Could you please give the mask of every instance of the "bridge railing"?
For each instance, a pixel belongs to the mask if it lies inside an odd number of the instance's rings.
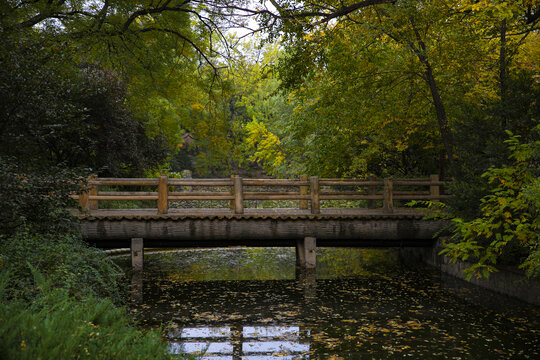
[[[243,214],[245,200],[299,200],[299,209],[304,210],[310,209],[312,214],[320,214],[321,201],[332,200],[345,200],[349,201],[366,200],[368,209],[380,208],[381,203],[383,212],[392,213],[395,201],[414,200],[427,200],[438,201],[452,196],[444,193],[444,187],[448,182],[440,180],[438,175],[432,175],[428,178],[410,179],[378,179],[374,177],[366,179],[335,179],[301,176],[297,179],[259,179],[243,178],[237,175],[224,179],[183,179],[171,178],[163,175],[158,178],[89,178],[89,189],[72,197],[78,199],[80,208],[84,211],[98,210],[98,201],[123,200],[131,201],[138,200],[148,200],[157,201],[157,214],[166,214],[169,210],[169,201],[196,200],[221,200],[229,202],[231,211],[236,214]],[[99,187],[118,187],[120,186],[133,186],[138,188],[153,187],[158,191],[103,191]],[[193,191],[193,188],[209,188],[228,189],[228,191]],[[254,187],[263,188],[263,191],[253,191]],[[273,187],[280,191],[267,191]],[[291,191],[283,191],[284,187]]]

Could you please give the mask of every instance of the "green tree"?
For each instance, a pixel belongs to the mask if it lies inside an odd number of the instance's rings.
[[[488,277],[491,272],[497,271],[496,264],[507,262],[513,265],[517,263],[531,277],[540,277],[540,210],[539,206],[540,196],[538,177],[540,177],[540,141],[522,144],[517,136],[512,136],[506,142],[511,152],[510,157],[512,164],[497,168],[493,167],[482,175],[487,178],[490,187],[489,194],[481,200],[481,216],[470,221],[466,221],[460,218],[453,218],[454,234],[451,240],[445,244],[445,249],[440,253],[450,256],[453,261],[462,260],[471,261],[472,265],[464,272],[470,280],[471,276],[482,277]],[[540,128],[534,129],[537,136]]]

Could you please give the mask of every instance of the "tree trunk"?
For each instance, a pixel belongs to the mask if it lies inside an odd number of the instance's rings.
[[[415,52],[419,60],[425,66],[425,79],[430,89],[431,94],[436,113],[436,115],[443,144],[448,161],[449,171],[451,175],[455,175],[454,168],[453,154],[454,142],[453,135],[449,126],[446,111],[434,77],[433,70],[426,54],[426,46],[412,19],[411,18],[411,23],[416,39],[420,48],[416,47],[413,43],[409,44],[414,52]]]
[[[507,46],[506,35],[507,27],[507,23],[505,18],[501,23],[500,34],[500,47],[499,70],[500,96],[501,110],[501,125],[502,129],[506,128],[508,119],[507,116],[507,91],[508,87]]]

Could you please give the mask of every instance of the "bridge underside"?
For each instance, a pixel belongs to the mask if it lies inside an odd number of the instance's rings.
[[[131,209],[128,216],[117,210],[102,210],[94,211],[89,215],[81,215],[83,236],[87,241],[100,247],[110,247],[125,246],[133,238],[144,238],[145,247],[214,247],[237,246],[295,246],[297,240],[312,237],[317,239],[317,246],[383,246],[387,247],[402,246],[430,246],[433,241],[433,236],[445,226],[444,221],[422,220],[424,213],[408,210],[395,211],[391,214],[366,209],[342,210],[323,209],[321,214],[313,215],[305,211],[284,209],[268,211],[260,209],[240,215],[231,214],[228,210],[213,209],[212,212],[185,212],[179,211],[161,215],[148,211],[141,211],[134,214]]]

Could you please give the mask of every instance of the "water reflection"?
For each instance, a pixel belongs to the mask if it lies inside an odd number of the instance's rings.
[[[203,355],[202,359],[252,359],[262,360],[271,358],[276,359],[305,359],[310,358],[307,354],[310,349],[306,334],[302,338],[299,326],[240,326],[238,327],[209,327],[176,329],[168,333],[170,344],[171,354],[188,353],[196,355]]]
[[[456,282],[449,288],[441,279],[440,275],[423,267],[415,268],[403,267],[391,250],[381,252],[349,249],[321,249],[318,253],[318,267],[316,272],[297,272],[294,265],[294,249],[226,249],[173,252],[161,254],[147,254],[141,292],[136,298],[143,301],[132,306],[143,326],[153,327],[165,324],[172,352],[204,353],[204,359],[258,359],[401,358],[405,357],[435,359],[540,358],[538,308],[476,288],[473,293],[464,282]]]

